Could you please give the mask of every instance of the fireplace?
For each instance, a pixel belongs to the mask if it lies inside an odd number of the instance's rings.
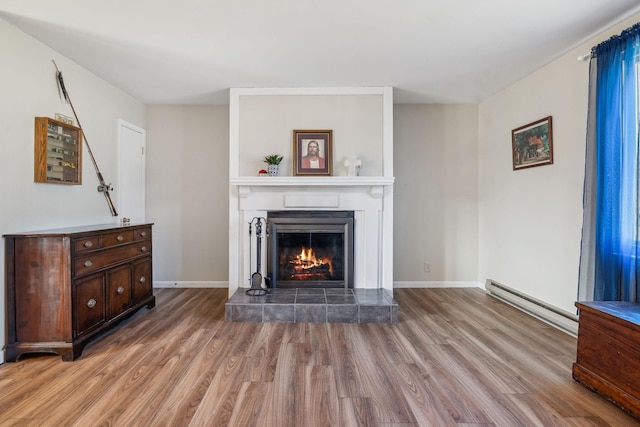
[[[249,288],[252,284],[252,275],[256,270],[256,258],[255,237],[247,232],[246,224],[257,217],[274,219],[277,212],[289,217],[305,211],[318,215],[326,210],[330,216],[337,212],[353,212],[353,232],[346,241],[353,244],[353,252],[349,249],[345,252],[352,255],[348,260],[347,288],[360,289],[383,289],[393,296],[393,178],[381,177],[299,177],[281,176],[272,178],[256,177],[238,177],[230,179],[230,214],[229,289],[230,297],[239,289]],[[266,280],[273,276],[273,268],[269,267],[267,258],[269,238],[265,237],[262,241],[261,272]],[[266,224],[262,231],[274,235],[271,227]],[[276,286],[281,287],[276,275]]]
[[[354,280],[354,270],[353,266],[354,254],[353,234],[354,230],[354,211],[268,211],[267,216],[268,237],[267,242],[267,281],[272,288],[353,288]]]

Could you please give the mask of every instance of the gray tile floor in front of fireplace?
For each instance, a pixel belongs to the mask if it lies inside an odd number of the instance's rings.
[[[398,318],[398,306],[388,291],[380,289],[347,289],[325,288],[299,288],[295,289],[279,288],[269,289],[267,294],[263,296],[251,296],[246,294],[246,288],[240,288],[227,302],[225,306],[225,313],[226,321],[239,322],[277,322],[300,323],[396,323]]]

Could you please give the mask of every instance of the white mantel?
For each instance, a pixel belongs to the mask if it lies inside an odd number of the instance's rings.
[[[392,88],[322,88],[264,89],[231,89],[230,112],[229,244],[229,296],[233,295],[239,287],[249,287],[251,274],[255,271],[255,236],[249,237],[248,224],[254,217],[266,217],[268,211],[283,210],[341,210],[354,212],[354,288],[381,288],[393,293],[393,158],[392,141],[393,135]],[[383,174],[376,176],[253,176],[241,175],[240,158],[247,162],[246,155],[241,156],[240,144],[247,142],[241,138],[243,127],[241,110],[241,97],[279,96],[310,96],[309,105],[305,107],[304,118],[313,117],[313,97],[380,96],[382,114],[375,117],[383,123],[374,124],[382,131],[379,136],[380,146],[370,150],[378,156],[370,160]],[[277,121],[290,119],[286,139],[293,129],[333,128],[331,117],[319,117],[312,119],[318,126],[300,125],[296,112],[285,111]],[[252,150],[258,151],[257,157],[273,153],[269,149],[250,141]],[[349,141],[340,140],[340,131],[334,137],[334,144],[342,144],[343,151],[348,148]],[[265,129],[264,140],[268,142],[280,136],[279,131],[273,131],[276,136],[271,135],[269,129]],[[263,246],[263,273],[266,274],[266,251]],[[353,131],[341,123],[342,134]],[[287,150],[292,142],[285,141]],[[334,159],[335,165],[341,159]],[[301,108],[298,101],[296,109]],[[244,132],[252,135],[256,132]]]
[[[268,176],[264,177],[261,176],[257,177],[240,177],[230,178],[230,184],[235,185],[242,189],[242,193],[250,192],[252,188],[272,187],[292,188],[299,187],[332,188],[330,189],[343,188],[369,188],[370,192],[377,193],[381,192],[383,187],[392,185],[394,181],[394,177],[322,177],[324,176],[312,177],[308,176],[302,177],[282,176],[272,177]]]
[[[303,177],[285,176],[259,176],[257,177],[236,177],[230,178],[230,184],[239,186],[262,187],[273,187],[278,186],[289,187],[293,186],[316,187],[361,187],[387,185],[391,185],[394,181],[394,177],[342,177],[334,176],[330,177],[318,176],[307,176]]]

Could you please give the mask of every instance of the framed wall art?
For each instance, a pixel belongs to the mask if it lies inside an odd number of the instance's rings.
[[[332,130],[293,130],[293,147],[294,159],[293,176],[303,176],[307,175],[312,176],[332,176]]]
[[[553,148],[552,125],[552,116],[544,118],[512,130],[512,148],[513,170],[515,170],[544,165],[553,164]]]

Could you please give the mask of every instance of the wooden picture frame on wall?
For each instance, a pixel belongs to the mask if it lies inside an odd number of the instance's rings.
[[[549,116],[512,130],[512,150],[513,170],[516,170],[538,166],[553,164],[553,146],[552,123],[552,117]]]
[[[332,130],[293,130],[293,157],[294,161],[293,176],[332,176]]]

